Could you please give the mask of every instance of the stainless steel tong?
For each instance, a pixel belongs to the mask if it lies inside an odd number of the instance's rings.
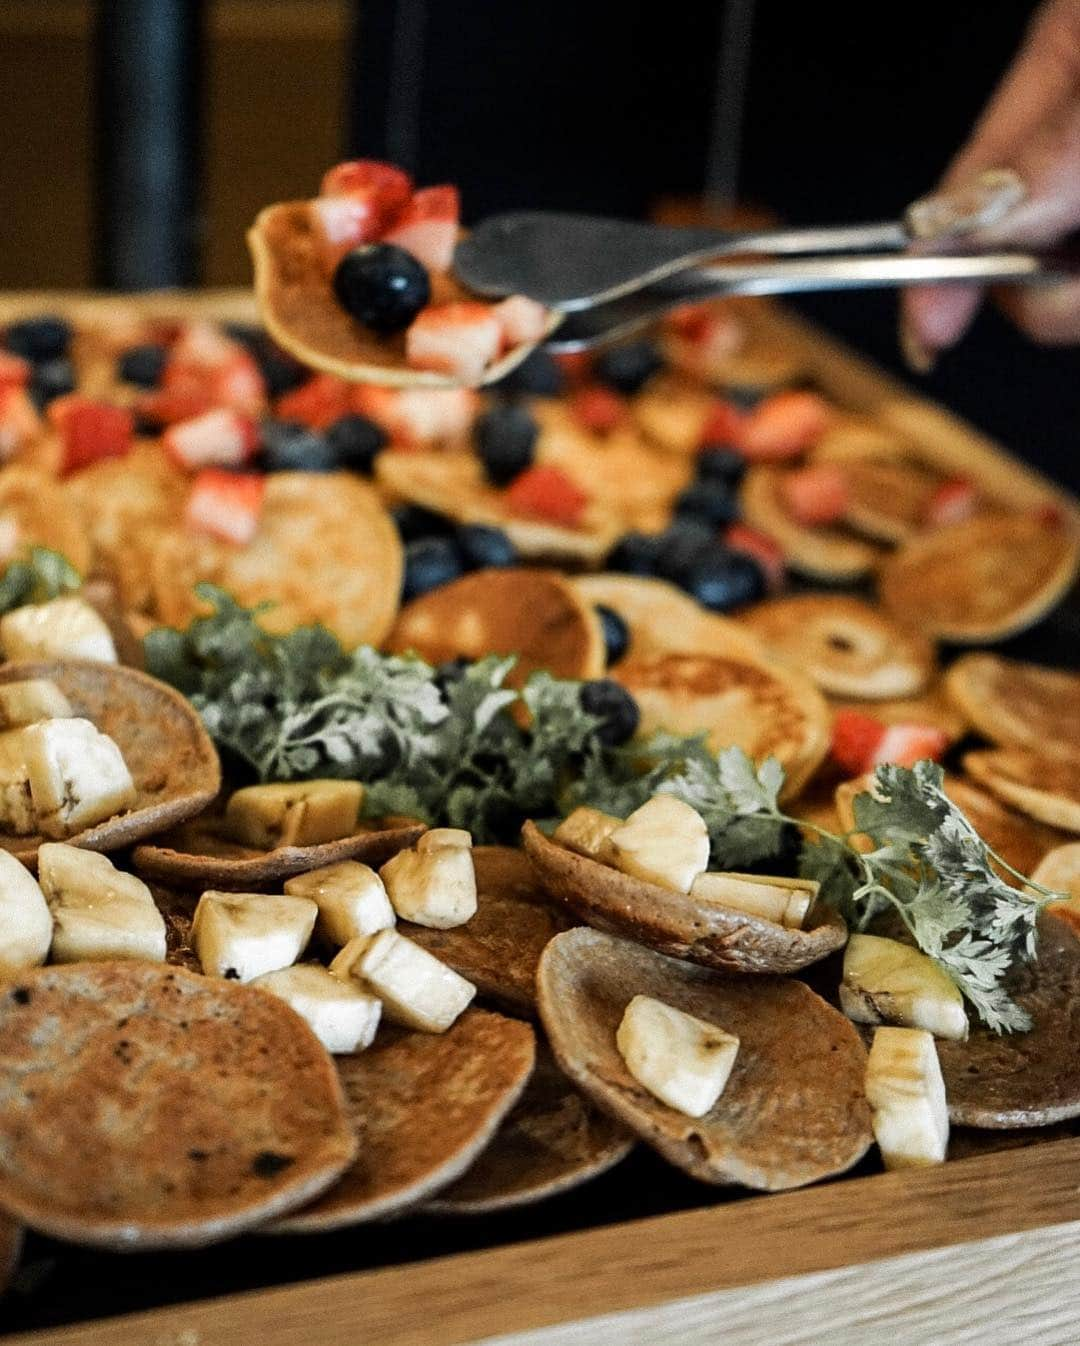
[[[1074,259],[1061,255],[1000,251],[903,255],[914,241],[904,222],[742,232],[675,228],[556,212],[516,212],[488,218],[459,243],[454,258],[454,272],[467,287],[485,296],[527,295],[564,314],[547,346],[549,350],[570,352],[602,345],[633,333],[677,306],[723,295],[786,293],[964,282],[991,284],[1053,283],[1078,274]]]

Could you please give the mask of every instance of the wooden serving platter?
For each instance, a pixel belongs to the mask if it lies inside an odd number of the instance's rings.
[[[1061,1342],[1080,1340],[1080,1289],[1072,1272],[1080,1249],[1080,1140],[1057,1130],[1025,1148],[1011,1148],[1007,1132],[985,1137],[977,1154],[936,1168],[887,1174],[868,1161],[850,1178],[770,1197],[721,1192],[693,1183],[643,1151],[577,1192],[510,1215],[453,1220],[423,1215],[313,1239],[247,1239],[199,1254],[120,1258],[65,1249],[43,1292],[14,1293],[0,1304],[0,1341],[11,1346],[248,1346],[438,1346],[496,1340],[503,1346],[560,1346],[564,1343],[733,1343],[748,1346],[821,1342],[847,1346],[886,1336],[891,1346],[942,1341]],[[825,391],[846,407],[879,417],[904,416],[906,429],[948,471],[976,476],[989,492],[1017,503],[1045,501],[1050,490],[1080,528],[1079,504],[991,440],[925,400],[828,337],[771,304],[755,301],[745,310],[755,335],[798,355]],[[127,308],[241,321],[256,318],[249,292],[224,291],[124,297],[37,293],[0,296],[0,321],[52,309],[85,321]],[[1034,639],[1060,662],[1077,664],[1075,605]],[[30,1240],[26,1276],[54,1249]]]

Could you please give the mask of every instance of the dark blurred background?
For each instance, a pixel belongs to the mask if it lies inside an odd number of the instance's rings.
[[[391,157],[406,164],[423,184],[450,178],[461,185],[468,218],[513,206],[549,206],[637,216],[710,194],[713,206],[736,195],[795,223],[891,216],[930,185],[968,129],[1016,47],[1035,6],[1028,0],[910,0],[902,6],[745,0],[700,4],[677,0],[320,0],[103,0],[0,0],[0,87],[5,88],[6,148],[0,160],[0,285],[7,287],[168,282],[247,283],[243,228],[266,201],[313,193],[323,167],[346,153]],[[1035,350],[988,312],[968,343],[919,384],[1072,486],[1080,487],[1074,428],[1080,423],[1080,352]],[[849,294],[803,299],[798,306],[893,369],[897,367],[893,295]],[[140,181],[151,183],[158,215],[141,220],[135,207]],[[140,140],[132,131],[139,108],[159,130]]]

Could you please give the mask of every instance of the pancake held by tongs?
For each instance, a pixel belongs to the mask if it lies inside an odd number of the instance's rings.
[[[771,1190],[797,1187],[846,1171],[864,1155],[871,1142],[870,1115],[862,1087],[867,1054],[853,1025],[801,982],[780,978],[722,977],[594,930],[577,929],[556,937],[545,952],[539,974],[541,1015],[559,1065],[583,1090],[670,1161],[702,1181]],[[711,1110],[696,1120],[660,1102],[631,1077],[616,1046],[616,1031],[628,1003],[636,995],[651,996],[737,1036],[741,1045],[725,1089]]]

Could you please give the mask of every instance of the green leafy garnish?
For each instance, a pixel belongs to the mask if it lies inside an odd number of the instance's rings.
[[[0,577],[0,614],[28,604],[42,603],[79,589],[82,583],[82,577],[62,554],[36,545],[31,550],[27,560],[11,562]]]
[[[159,628],[145,638],[147,668],[188,695],[216,742],[261,781],[333,776],[363,781],[367,815],[411,814],[429,823],[468,828],[478,841],[514,841],[524,818],[552,819],[584,803],[624,818],[657,792],[674,794],[695,808],[709,827],[712,868],[737,870],[775,859],[802,830],[797,873],[820,883],[819,899],[837,908],[860,930],[887,911],[895,912],[916,944],[948,974],[987,1025],[998,1033],[1026,1029],[1029,1020],[1005,989],[1009,970],[1035,954],[1037,914],[1056,894],[1030,882],[1024,892],[1005,883],[998,870],[1022,877],[988,847],[943,789],[943,770],[934,763],[878,768],[872,790],[855,797],[855,832],[844,836],[788,816],[778,804],[785,772],[774,758],[757,766],[736,746],[715,755],[704,738],[660,733],[611,749],[598,741],[599,720],[581,707],[580,684],[536,673],[520,691],[505,684],[515,660],[491,657],[442,674],[416,657],[382,655],[366,646],[347,654],[327,630],[314,626],[276,637],[259,626],[258,615],[211,585],[196,590],[215,610],[182,632]],[[853,834],[868,836],[870,850],[849,845]]]

